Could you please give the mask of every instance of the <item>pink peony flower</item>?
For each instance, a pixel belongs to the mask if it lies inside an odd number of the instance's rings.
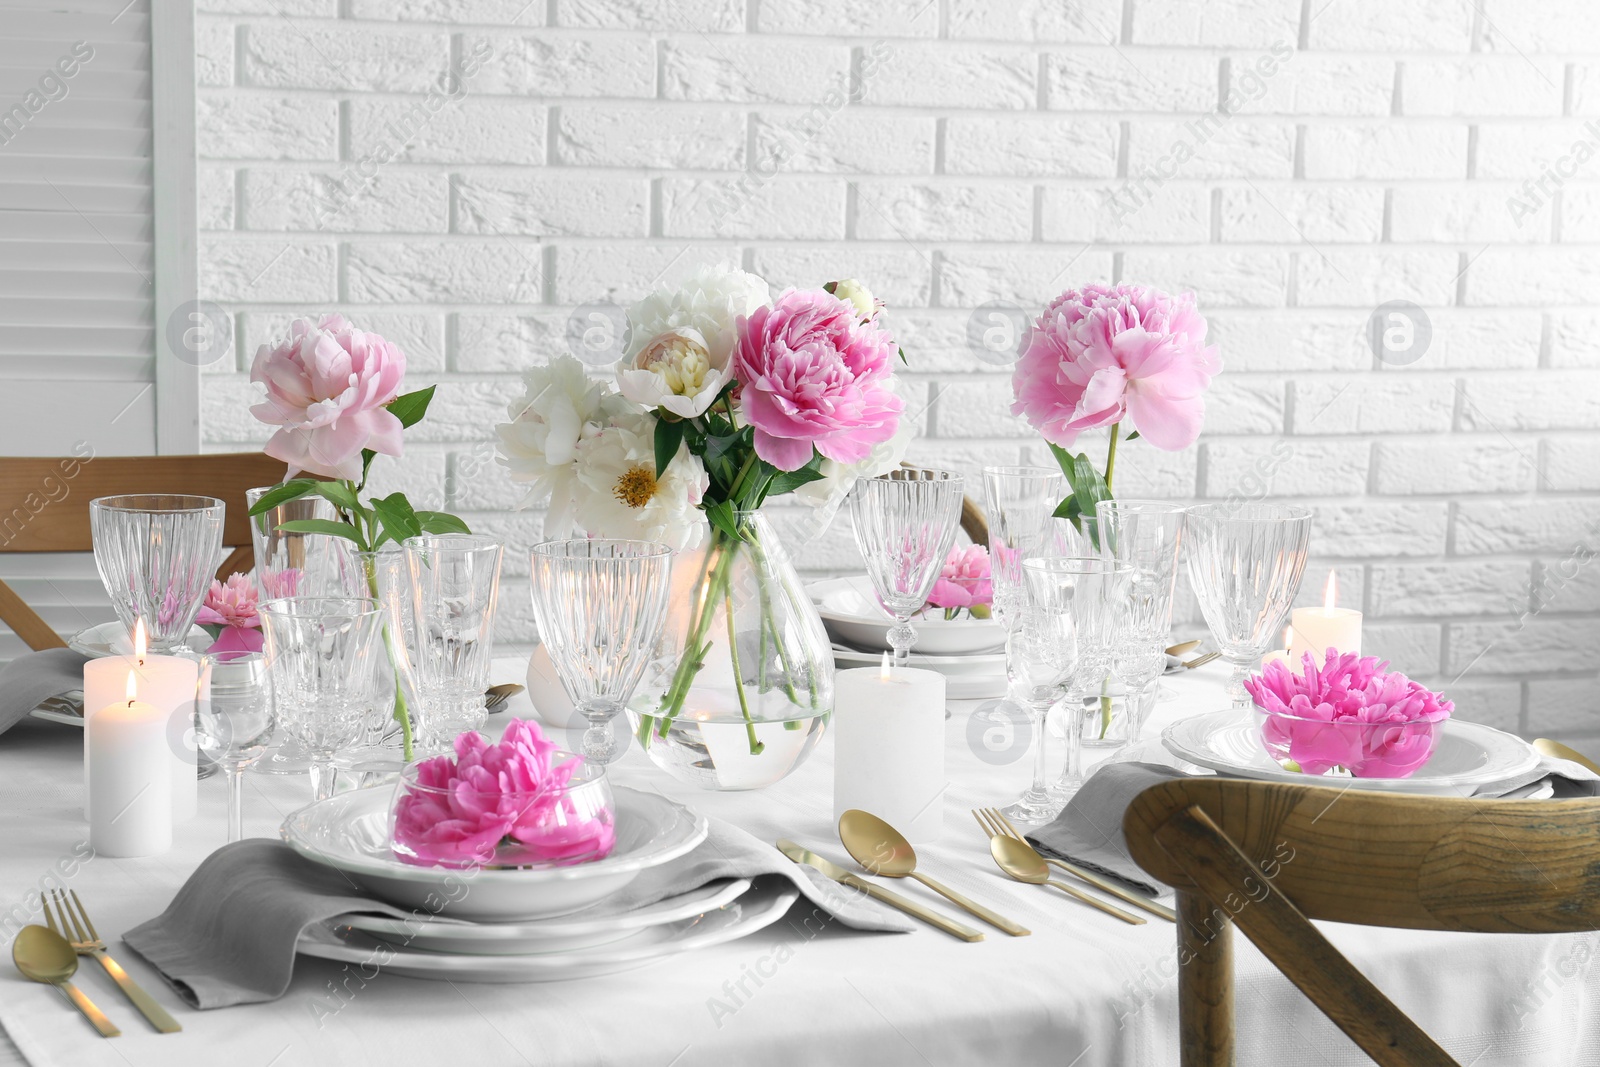
[[[993,597],[989,553],[983,545],[953,546],[928,599],[928,605],[945,609],[964,608],[991,604]]]
[[[251,380],[266,386],[266,400],[250,409],[260,421],[279,427],[265,447],[266,453],[289,464],[289,478],[303,471],[322,476],[353,481],[361,478],[363,448],[391,456],[401,455],[401,422],[385,407],[397,397],[405,371],[405,358],[399,349],[378,335],[357,330],[341,315],[331,314],[315,325],[303,318],[290,323],[290,336],[274,346],[260,346],[251,368]]]
[[[866,459],[873,446],[894,437],[903,403],[891,390],[890,378],[896,346],[889,334],[871,322],[863,322],[855,307],[825,292],[788,290],[782,293],[771,307],[761,307],[740,321],[734,362],[742,410],[754,430],[756,455],[783,471],[797,470],[812,459],[813,447],[827,459],[848,465]]]
[[[1134,430],[1157,447],[1172,452],[1186,447],[1198,438],[1204,413],[1203,394],[1211,377],[1221,370],[1216,347],[1204,345],[1207,326],[1190,293],[1175,297],[1140,286],[1124,285],[1111,288],[1092,286],[1066,292],[1051,303],[1037,322],[1014,372],[1012,413],[1023,415],[1048,441],[1069,449],[1082,431],[1127,420]]]
[[[615,829],[610,809],[591,811],[565,788],[582,763],[582,757],[572,756],[557,762],[558,749],[533,721],[512,720],[498,744],[473,731],[462,734],[455,739],[455,758],[440,755],[417,764],[415,784],[403,784],[395,806],[392,832],[398,858],[412,864],[460,867],[495,862],[503,845],[508,849],[504,857],[509,863],[570,862],[602,858],[615,846]]]
[[[1293,673],[1283,661],[1275,661],[1243,683],[1264,715],[1262,739],[1276,759],[1290,758],[1307,774],[1320,775],[1338,766],[1361,778],[1405,778],[1415,772],[1432,754],[1440,724],[1453,713],[1454,704],[1397,672],[1387,672],[1388,663],[1330,648],[1320,669],[1309,652],[1304,655],[1301,673]]]
[[[214,642],[206,651],[217,654],[255,652],[261,651],[264,644],[258,607],[258,593],[250,579],[243,574],[233,573],[225,584],[214,579],[195,620],[212,634]]]

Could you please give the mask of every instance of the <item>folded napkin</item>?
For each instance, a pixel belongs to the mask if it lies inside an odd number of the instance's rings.
[[[26,716],[44,700],[83,688],[83,667],[87,657],[69,648],[53,648],[20,656],[0,668],[0,734]]]
[[[355,911],[408,919],[412,912],[386,903],[353,887],[341,872],[302,858],[282,841],[251,839],[224,846],[210,855],[189,878],[164,913],[124,934],[124,941],[160,971],[186,1003],[204,1009],[272,1000],[284,995],[290,984],[297,940],[309,925]],[[643,873],[620,892],[581,913],[585,918],[617,915],[724,878],[782,877],[794,883],[805,897],[846,926],[864,930],[904,932],[914,927],[890,910],[787,859],[772,846],[731,825],[713,820],[707,840],[682,858]]]

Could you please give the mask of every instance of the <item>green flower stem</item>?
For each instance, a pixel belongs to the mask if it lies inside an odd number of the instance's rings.
[[[704,593],[692,607],[689,629],[682,655],[671,684],[660,705],[658,735],[665,738],[674,718],[680,713],[689,688],[701,667],[708,648],[707,638],[714,613],[713,602],[727,582],[722,565],[727,553],[713,565],[712,560],[717,558],[724,537],[714,527],[710,533],[711,543],[701,564],[700,573],[693,588]],[[648,747],[649,723],[641,720],[640,739],[642,744]]]
[[[1108,455],[1106,466],[1105,481],[1108,497],[1112,492],[1113,477],[1120,429],[1120,423],[1113,423],[1110,429]]]
[[[772,616],[766,598],[766,582],[758,582],[761,592],[761,629],[764,644],[765,635],[770,629],[783,673],[785,693],[791,704],[799,706],[800,700],[793,684],[793,674],[776,621]],[[763,547],[752,531],[747,536],[756,565],[761,575],[765,576],[770,568]],[[816,700],[815,679],[808,677],[810,692],[810,705],[815,708]]]
[[[747,735],[751,756],[761,755],[765,745],[757,739],[754,729],[754,721],[748,707],[739,659],[732,598],[725,581],[723,593],[727,623],[728,638],[736,691],[742,715],[745,720]]]
[[[1112,423],[1110,430],[1105,480],[1108,497],[1111,497],[1117,448],[1121,423]],[[1112,712],[1112,699],[1109,693],[1109,677],[1102,680],[1102,689],[1100,701],[1101,709],[1101,727],[1100,738],[1104,739],[1110,727]],[[1096,524],[1097,533],[1101,532]]]
[[[408,708],[401,683],[401,674],[393,642],[393,636],[387,617],[382,627],[385,646],[395,678],[395,698],[393,716],[402,728],[403,756],[405,762],[410,763],[413,758],[413,735]],[[376,562],[369,554],[362,559],[367,584],[370,594],[375,600],[379,599]]]

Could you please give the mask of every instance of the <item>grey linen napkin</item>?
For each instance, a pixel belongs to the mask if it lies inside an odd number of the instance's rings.
[[[87,657],[69,648],[54,648],[22,655],[0,668],[0,734],[24,718],[45,699],[83,689],[82,669]]]
[[[1077,864],[1100,874],[1112,877],[1154,897],[1169,889],[1154,880],[1129,856],[1122,828],[1123,816],[1135,797],[1146,788],[1184,774],[1172,767],[1148,763],[1124,762],[1103,764],[1086,781],[1055,820],[1025,835],[1042,854]]]
[[[347,913],[371,913],[407,919],[412,912],[386,903],[353,886],[340,872],[302,858],[284,843],[269,839],[251,839],[224,846],[205,859],[161,915],[125,933],[124,941],[161,972],[186,1003],[202,1009],[273,1000],[285,994],[291,981],[297,939],[308,926]],[[845,926],[863,930],[905,932],[914,927],[882,906],[788,860],[772,846],[731,825],[713,820],[707,840],[680,859],[645,872],[623,890],[580,914],[596,917],[620,914],[725,878],[783,877],[794,883],[805,897]]]

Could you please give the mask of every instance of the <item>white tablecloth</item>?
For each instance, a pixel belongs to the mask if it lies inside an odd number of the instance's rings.
[[[100,1040],[56,992],[8,972],[0,982],[0,1021],[33,1067],[340,1064],[346,1067],[449,1063],[689,1067],[700,1064],[1176,1064],[1175,930],[1164,921],[1133,928],[1080,906],[1050,889],[1009,882],[993,867],[969,807],[1008,802],[1025,783],[1028,760],[995,767],[974,756],[966,737],[971,704],[958,704],[948,726],[950,780],[943,841],[917,850],[926,871],[1032,927],[1033,935],[965,944],[927,928],[908,935],[871,935],[830,928],[804,908],[745,940],[616,975],[567,983],[500,986],[420,981],[301,958],[290,993],[274,1003],[203,1012],[189,1011],[125,945],[119,959],[169,1006],[186,1028],[182,1035],[155,1035],[92,963],[80,971],[81,984],[124,1029],[120,1039]],[[1600,1064],[1600,937],[1441,934],[1325,925],[1336,945],[1465,1065]],[[7,940],[36,913],[37,891],[61,880],[76,888],[108,939],[161,911],[202,857],[224,840],[224,787],[218,779],[201,783],[202,814],[180,830],[168,855],[140,860],[91,859],[66,879],[57,872],[87,837],[81,810],[81,738],[72,728],[29,722],[0,738],[1,823],[0,910]],[[831,746],[826,739],[807,765],[787,780],[762,792],[718,794],[678,785],[634,749],[614,771],[619,781],[659,790],[771,840],[785,834],[848,863],[831,827]],[[1237,998],[1242,1064],[1338,1064],[1369,1062],[1239,936]],[[308,799],[306,779],[249,776],[246,788],[246,832],[273,835],[282,817]],[[1179,697],[1159,706],[1153,733],[1176,716],[1221,707],[1221,672],[1210,668],[1166,680]],[[895,889],[935,902],[922,887],[900,882]],[[504,661],[496,674],[514,680],[521,665]]]

